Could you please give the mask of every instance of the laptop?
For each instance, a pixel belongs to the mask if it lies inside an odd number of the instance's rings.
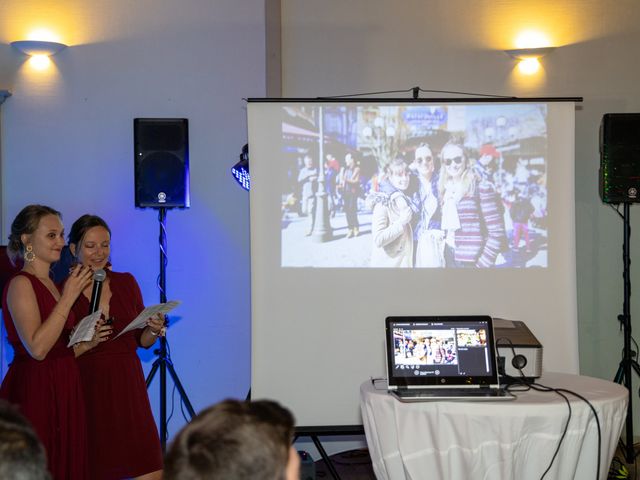
[[[435,400],[463,400],[468,401],[495,400],[512,400],[516,397],[499,386],[492,318],[488,316],[392,316],[386,318],[386,349],[388,386],[389,392],[403,402],[411,402]]]

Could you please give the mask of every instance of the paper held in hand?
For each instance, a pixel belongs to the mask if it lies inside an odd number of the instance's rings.
[[[147,307],[126,327],[114,338],[116,338],[125,333],[131,330],[145,327],[149,318],[154,316],[157,314],[165,314],[172,310],[182,302],[180,301],[170,301],[168,302]]]
[[[95,332],[95,326],[101,315],[101,311],[100,309],[95,312],[85,317],[81,320],[73,331],[68,344],[67,347],[70,347],[78,343],[92,340]]]

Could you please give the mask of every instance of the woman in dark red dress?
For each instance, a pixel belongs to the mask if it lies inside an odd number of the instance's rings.
[[[89,342],[76,350],[87,412],[87,422],[89,441],[90,478],[96,480],[112,480],[125,478],[160,479],[162,474],[162,453],[158,434],[150,407],[142,367],[136,351],[139,346],[147,348],[154,344],[158,336],[164,334],[164,318],[150,318],[147,327],[131,331],[115,338],[144,308],[141,292],[135,278],[129,273],[112,272],[107,266],[110,254],[110,231],[106,223],[98,216],[84,215],[73,224],[69,236],[70,251],[80,263],[93,269],[105,269],[107,274],[100,298],[100,308],[105,318],[112,319],[113,334],[111,340],[95,345]],[[87,315],[92,287],[87,287],[73,306],[77,316]]]
[[[19,406],[21,412],[29,419],[45,448],[50,472],[55,480],[84,480],[88,478],[88,459],[84,405],[78,370],[73,351],[66,347],[70,332],[76,320],[71,307],[83,290],[91,285],[92,271],[81,266],[73,270],[62,291],[53,282],[49,275],[51,263],[58,261],[64,244],[64,233],[59,212],[47,206],[31,205],[24,208],[13,221],[7,250],[13,261],[23,259],[23,269],[13,277],[4,290],[2,299],[3,315],[9,342],[13,347],[15,355],[0,389],[0,397]]]

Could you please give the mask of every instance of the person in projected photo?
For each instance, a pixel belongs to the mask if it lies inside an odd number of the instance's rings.
[[[339,177],[338,187],[342,197],[343,205],[343,209],[345,214],[347,225],[347,233],[346,238],[357,237],[359,234],[359,222],[357,213],[358,207],[358,200],[361,190],[360,168],[352,154],[349,153],[345,155],[345,165],[340,172]]]
[[[313,160],[309,155],[305,155],[303,162],[305,162],[299,173],[298,178],[301,188],[301,208],[302,214],[309,217],[308,226],[306,236],[310,236],[313,231],[315,216],[316,198],[316,194],[318,182],[318,169],[313,166]]]
[[[437,196],[437,178],[435,160],[429,145],[423,143],[418,146],[414,153],[414,160],[410,166],[416,173],[419,183],[416,194],[419,211],[414,233],[416,243],[415,262],[415,267],[437,268],[445,266],[444,253],[444,235],[440,227],[440,211]]]
[[[104,317],[111,326],[113,334],[106,342],[85,342],[76,352],[87,413],[87,423],[90,469],[90,478],[94,480],[113,480],[127,478],[154,480],[162,478],[163,462],[160,441],[151,410],[141,363],[136,353],[137,347],[150,348],[165,331],[164,319],[161,315],[148,319],[145,329],[135,329],[115,338],[144,308],[141,291],[134,277],[129,273],[119,273],[111,270],[110,259],[111,232],[104,219],[93,215],[83,215],[74,222],[68,237],[70,250],[79,264],[92,270],[104,269],[107,275],[103,283],[99,306]],[[73,309],[78,320],[89,312],[92,287],[90,283],[75,302]]]
[[[21,210],[12,222],[7,252],[13,264],[22,263],[22,269],[11,278],[3,292],[2,309],[8,341],[14,349],[14,357],[0,388],[0,397],[19,407],[21,413],[28,419],[43,445],[47,454],[48,468],[54,479],[82,480],[88,478],[88,453],[87,449],[85,409],[79,372],[72,349],[66,346],[76,319],[72,306],[83,290],[91,285],[92,270],[81,265],[72,270],[63,288],[55,284],[50,276],[52,263],[59,261],[64,244],[64,229],[59,212],[45,205],[29,205]]]
[[[340,165],[335,156],[327,153],[324,167],[325,181],[325,189],[327,197],[329,210],[331,218],[335,217],[338,206],[338,199],[336,190],[337,180],[340,170]]]
[[[450,141],[442,149],[440,155],[442,164],[438,186],[439,197],[442,211],[441,227],[445,234],[445,261],[447,267],[493,267],[506,239],[501,200],[491,185],[479,180],[464,149],[460,144]]]
[[[385,169],[385,177],[380,183],[378,192],[370,192],[367,200],[373,211],[372,216],[372,250],[370,267],[398,267],[409,268],[413,267],[413,232],[411,224],[414,215],[418,213],[418,209],[407,194],[410,184],[410,175],[407,163],[401,158],[395,158]]]
[[[516,193],[516,197],[509,210],[513,226],[513,243],[512,248],[515,250],[519,250],[521,237],[524,238],[526,252],[528,253],[532,252],[530,241],[529,225],[529,221],[534,211],[534,208],[529,198],[524,194]]]

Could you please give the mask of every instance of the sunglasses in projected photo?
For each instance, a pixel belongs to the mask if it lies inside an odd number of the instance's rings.
[[[416,162],[421,163],[432,163],[433,161],[433,157],[431,156],[425,156],[423,157],[418,157],[416,158]]]
[[[443,159],[443,163],[447,166],[451,165],[452,162],[455,162],[455,164],[459,165],[463,162],[464,158],[462,156],[458,156],[456,157]]]

